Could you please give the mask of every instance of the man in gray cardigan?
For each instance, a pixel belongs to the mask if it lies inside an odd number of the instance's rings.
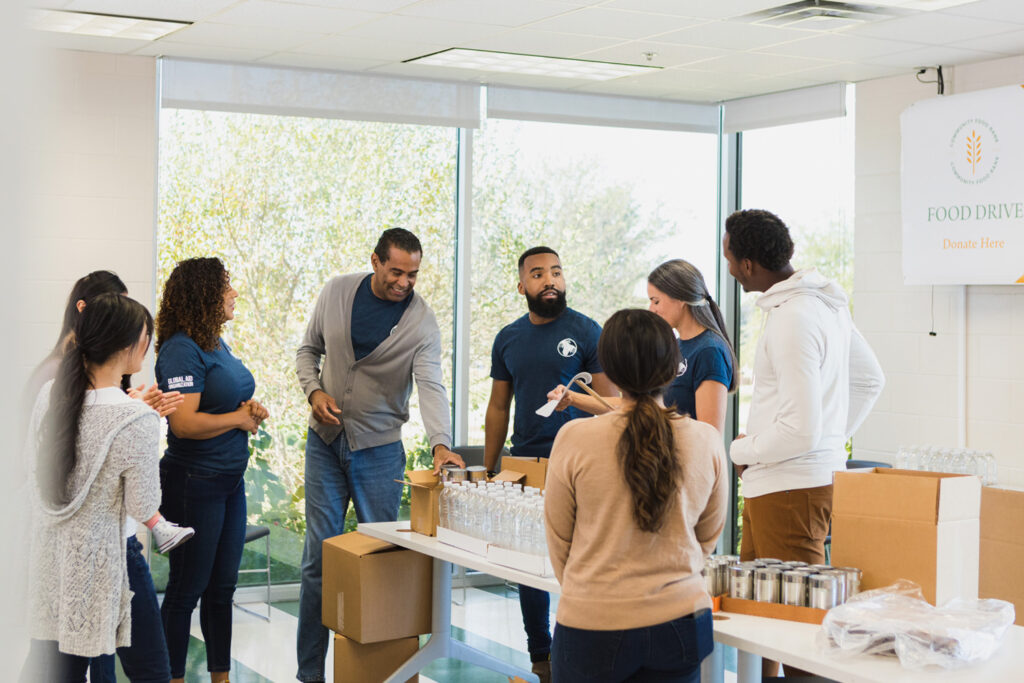
[[[420,409],[436,468],[450,461],[463,466],[461,458],[450,450],[451,440],[448,397],[442,380],[440,331],[431,308],[413,290],[423,251],[416,236],[401,227],[384,231],[371,257],[373,272],[344,275],[331,279],[320,293],[296,357],[297,375],[312,409],[306,446],[305,479],[307,529],[303,556],[297,641],[298,681],[325,681],[324,665],[329,635],[321,620],[322,574],[321,541],[343,533],[346,512],[351,499],[359,522],[396,521],[403,487],[393,480],[402,479],[406,461],[400,430],[409,417],[409,399],[415,378],[420,400]]]

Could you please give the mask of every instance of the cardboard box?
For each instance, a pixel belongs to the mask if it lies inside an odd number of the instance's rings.
[[[828,610],[807,607],[761,602],[750,600],[733,598],[723,595],[720,599],[721,611],[746,614],[755,616],[773,618],[812,624],[821,624]]]
[[[369,644],[361,644],[336,633],[334,640],[334,683],[382,683],[391,675],[410,657],[418,651],[419,645],[418,636]],[[406,683],[416,683],[419,679],[419,674],[414,674]]]
[[[525,474],[524,485],[534,487],[543,491],[545,484],[548,462],[548,458],[529,458],[507,455],[502,457],[502,468]]]
[[[443,489],[440,479],[432,470],[414,470],[405,472],[409,480],[396,480],[410,487],[410,523],[412,531],[428,536],[435,536],[439,518],[439,502],[440,494]]]
[[[555,576],[548,556],[534,555],[492,545],[488,546],[486,556],[487,560],[498,565],[508,567],[531,574],[544,577]]]
[[[488,481],[495,482],[511,482],[522,486],[526,479],[526,474],[521,472],[504,469]]]
[[[433,558],[354,532],[327,539],[323,542],[322,617],[323,624],[334,631],[363,644],[406,638],[431,632]]]
[[[443,527],[438,527],[437,532],[438,541],[467,551],[482,556],[486,555],[489,544],[484,540]]]
[[[861,591],[886,586],[901,578],[920,583],[925,598],[931,603],[940,605],[953,598],[974,599],[978,593],[979,522],[981,491],[980,480],[974,476],[880,468],[863,472],[836,472],[834,482],[831,561],[833,565],[857,567],[863,571]]]
[[[1021,532],[1024,527],[1024,491],[987,487],[983,487],[981,495],[980,524],[981,528],[978,597],[983,598],[995,598],[1011,602],[1015,605],[1017,625],[1024,625],[1024,582],[1020,578],[1024,564],[1024,536]]]

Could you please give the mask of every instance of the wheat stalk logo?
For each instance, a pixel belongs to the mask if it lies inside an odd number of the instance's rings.
[[[971,167],[971,174],[975,176],[976,166],[981,158],[981,140],[975,130],[972,130],[971,135],[967,137],[966,143],[967,145],[967,160]]]

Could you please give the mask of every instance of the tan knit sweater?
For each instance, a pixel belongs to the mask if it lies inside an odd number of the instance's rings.
[[[159,416],[142,402],[128,399],[117,387],[88,392],[80,423],[77,446],[77,463],[68,480],[67,494],[71,502],[56,508],[37,495],[33,512],[33,529],[30,559],[30,634],[33,638],[57,641],[60,652],[87,657],[101,655],[130,644],[130,592],[127,575],[124,528],[126,513],[143,520],[156,514],[160,501],[159,468]],[[33,435],[48,407],[50,383],[43,387],[33,414]]]
[[[712,551],[724,526],[728,494],[728,478],[722,437],[712,426],[687,418],[674,419],[676,451],[685,473],[678,500],[670,510],[665,524],[657,534],[639,530],[632,516],[632,496],[624,479],[616,448],[627,418],[619,410],[597,417],[572,421],[560,429],[552,448],[545,493],[547,539],[553,567],[562,589],[557,614],[558,624],[595,631],[639,628],[663,623],[711,605],[700,572],[705,556]]]

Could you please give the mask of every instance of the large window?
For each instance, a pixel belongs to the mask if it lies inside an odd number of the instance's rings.
[[[256,376],[256,397],[268,407],[271,417],[250,444],[252,455],[246,477],[249,521],[270,526],[274,582],[298,581],[305,524],[303,472],[308,405],[296,379],[293,360],[316,296],[325,281],[338,274],[370,270],[370,255],[382,229],[395,226],[408,227],[420,237],[425,253],[416,289],[436,312],[440,326],[446,386],[451,386],[452,315],[454,259],[456,130],[449,128],[246,114],[164,109],[161,115],[160,158],[158,283],[164,282],[177,260],[195,256],[218,256],[223,260],[240,295],[235,320],[224,328],[234,352]],[[414,392],[405,446],[411,465],[422,465],[427,452]],[[248,551],[242,565],[262,566],[261,544]],[[158,586],[165,582],[165,560],[153,557]]]
[[[469,442],[482,445],[484,438],[484,415],[490,391],[490,351],[496,332],[527,312],[524,297],[516,292],[518,256],[527,248],[543,244],[558,250],[565,270],[568,305],[602,323],[615,310],[625,307],[647,307],[646,274],[666,258],[685,258],[701,269],[714,294],[716,279],[716,135],[490,119],[474,137],[471,332]]]

